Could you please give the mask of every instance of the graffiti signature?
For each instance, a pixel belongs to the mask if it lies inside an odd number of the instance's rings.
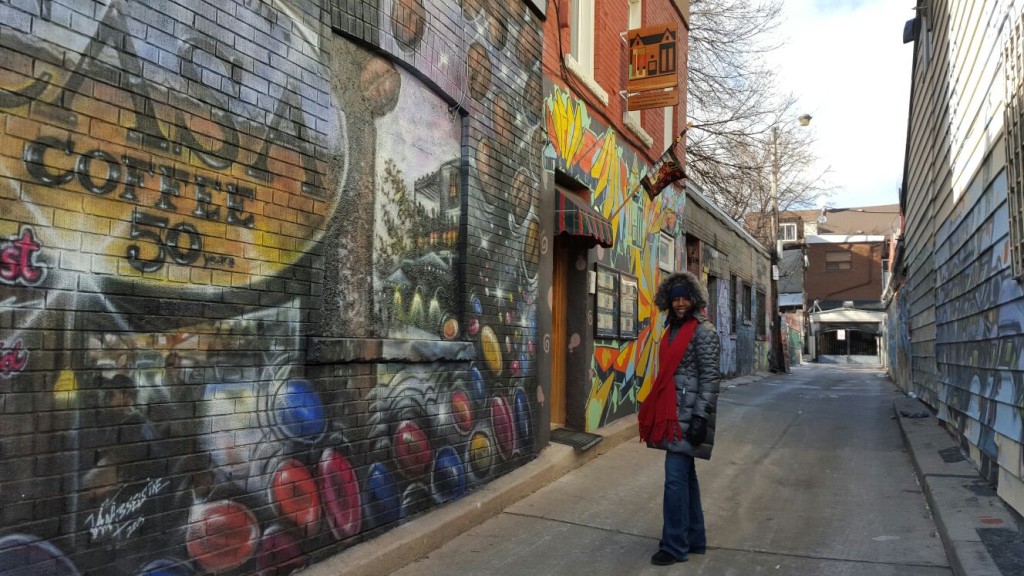
[[[4,379],[9,378],[23,370],[27,363],[29,352],[23,349],[23,342],[17,339],[9,349],[5,341],[0,341],[0,378]]]
[[[145,523],[145,517],[137,514],[149,498],[156,495],[170,484],[169,480],[162,479],[148,480],[143,488],[123,501],[119,501],[123,487],[113,496],[104,500],[98,510],[87,517],[85,523],[94,542],[105,538],[124,539],[131,537]]]
[[[224,255],[217,255],[203,254],[204,262],[204,266],[208,267],[212,266],[226,266],[230,268],[235,268],[235,260],[233,257]]]

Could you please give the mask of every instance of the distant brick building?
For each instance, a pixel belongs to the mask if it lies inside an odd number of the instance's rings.
[[[884,360],[879,344],[881,327],[882,293],[888,281],[890,247],[899,229],[900,219],[899,205],[853,207],[781,212],[779,236],[784,248],[782,263],[783,277],[779,283],[790,325],[803,324],[807,338],[805,352],[817,360],[880,363]]]

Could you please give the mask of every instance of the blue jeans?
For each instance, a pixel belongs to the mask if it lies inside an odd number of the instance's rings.
[[[693,456],[666,451],[663,508],[663,531],[659,549],[668,553],[680,560],[685,559],[689,551],[704,551],[706,547],[706,534],[698,481]]]

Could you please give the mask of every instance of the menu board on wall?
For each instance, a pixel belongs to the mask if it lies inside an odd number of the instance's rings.
[[[618,288],[618,273],[613,269],[597,265],[596,298],[596,304],[595,308],[596,314],[595,337],[616,338],[618,334],[618,311],[619,307]]]
[[[638,324],[637,320],[638,312],[637,304],[638,282],[636,277],[624,275],[620,275],[619,280],[620,285],[619,306],[619,339],[636,339],[638,334]]]

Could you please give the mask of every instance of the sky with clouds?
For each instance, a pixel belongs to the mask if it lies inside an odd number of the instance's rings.
[[[813,116],[809,129],[813,130],[821,169],[829,168],[828,181],[838,189],[826,202],[831,207],[851,207],[898,203],[904,161],[913,44],[902,44],[904,22],[914,17],[913,2],[897,0],[784,0],[784,21],[778,33],[786,43],[774,56],[781,89],[798,97],[798,114],[807,113]]]

